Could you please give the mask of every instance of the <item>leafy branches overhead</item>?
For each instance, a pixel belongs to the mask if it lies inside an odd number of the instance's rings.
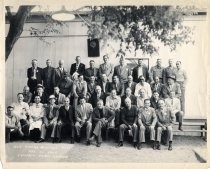
[[[164,45],[169,47],[172,51],[176,49],[177,45],[193,42],[192,35],[193,33],[190,27],[183,25],[183,19],[184,15],[191,15],[195,13],[195,7],[186,7],[182,8],[178,6],[139,6],[141,7],[133,6],[102,6],[97,14],[101,19],[102,17],[102,22],[92,22],[92,24],[88,26],[88,36],[91,38],[97,38],[106,43],[109,39],[117,40],[121,41],[119,52],[123,50],[122,46],[126,43],[126,50],[133,46],[135,50],[141,49],[144,53],[151,55],[158,52],[158,47],[155,42],[159,41],[162,42]],[[91,13],[95,18],[95,10]]]

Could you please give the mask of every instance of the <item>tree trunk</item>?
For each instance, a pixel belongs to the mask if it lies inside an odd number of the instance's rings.
[[[35,6],[20,6],[16,14],[17,15],[12,16],[11,13],[7,7],[8,14],[10,25],[9,31],[8,34],[6,38],[5,47],[5,60],[6,62],[8,58],[16,41],[17,41],[21,34],[22,33],[24,24],[30,12],[33,8]]]

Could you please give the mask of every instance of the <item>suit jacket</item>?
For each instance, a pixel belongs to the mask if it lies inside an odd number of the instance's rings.
[[[150,101],[151,105],[152,108],[157,109],[158,109],[158,101],[156,102],[154,98],[155,97],[151,97]]]
[[[171,91],[175,92],[176,96],[176,97],[180,99],[181,95],[181,91],[180,86],[178,83],[174,83],[174,86],[173,84],[172,89],[170,89],[168,84],[167,84],[162,87],[162,91],[161,94],[162,92],[162,97],[165,98],[169,98],[170,96],[170,91]]]
[[[92,111],[93,109],[91,104],[89,103],[85,103],[84,108],[84,110],[82,110],[82,108],[81,104],[78,105],[75,110],[75,117],[77,122],[83,121],[82,120],[85,114],[87,118],[86,121],[88,121],[92,122]]]
[[[104,107],[103,108],[102,112],[103,110],[103,117],[108,120],[108,124],[109,123],[113,120],[115,116],[114,112],[109,110],[108,108]],[[98,108],[97,106],[96,108],[94,108],[92,116],[93,123],[96,123],[102,118]]]
[[[62,123],[66,123],[71,124],[73,125],[75,120],[74,111],[72,106],[69,106],[69,110],[67,110],[66,111],[65,106],[61,106],[59,110],[58,118],[58,122],[61,121]]]
[[[166,98],[165,101],[166,106],[171,109],[173,113],[176,113],[182,110],[181,109],[180,99],[176,98],[173,98],[173,100],[170,98]]]
[[[106,96],[102,91],[100,96],[101,97],[97,98],[97,94],[98,93],[94,92],[91,97],[89,102],[92,104],[92,105],[94,109],[97,105],[97,103],[99,99],[103,100],[104,105],[105,105],[106,97]]]
[[[171,76],[174,76],[175,74],[175,69],[177,68],[173,67],[168,67],[170,66],[166,67],[163,71],[163,83],[166,84],[167,82],[167,78]]]
[[[138,66],[137,66],[133,69],[132,73],[133,79],[134,82],[138,83],[139,82],[138,71]],[[142,71],[142,73],[144,77],[146,82],[149,81],[149,72],[147,67],[143,66]]]
[[[111,91],[111,83],[107,81],[106,85],[105,86],[105,91],[103,87],[103,82],[100,82],[99,85],[101,88],[103,93],[106,93],[104,94],[109,95]]]
[[[138,123],[141,127],[141,125],[148,126],[155,126],[157,122],[157,117],[155,113],[155,110],[154,109],[150,107],[148,110],[150,113],[151,114],[147,115],[145,108],[141,108],[139,111],[138,118]]]
[[[165,109],[161,111],[162,110],[158,109],[156,111],[157,118],[158,122],[157,120],[158,127],[163,127],[163,126],[165,127],[173,125],[175,122],[175,115],[176,114],[172,113],[171,109],[165,108]],[[166,113],[165,117],[162,113],[162,111]]]
[[[80,63],[77,71],[78,73],[84,75],[85,73],[85,65],[82,63]],[[73,75],[76,71],[76,63],[73,63],[71,66],[70,71],[70,75]]]
[[[58,84],[59,89],[60,87],[60,93],[64,94],[66,96],[70,95],[72,91],[73,86],[73,82],[70,78],[66,81],[65,79],[61,79],[59,83]]]
[[[92,86],[88,81],[87,86],[87,91],[90,96],[94,93],[95,89],[95,88],[97,84],[96,81]]]
[[[50,68],[45,67],[42,72],[42,75],[43,85],[45,88],[46,89],[51,89],[54,87],[55,81],[54,81],[55,79],[54,78],[55,74],[54,76],[55,71],[53,67],[48,67]]]
[[[58,115],[59,111],[58,113],[59,107],[56,105],[54,105],[51,111],[52,111],[52,115],[50,118],[50,105],[47,105],[45,108],[45,112],[43,118],[43,123],[48,124],[49,124],[49,122],[53,120],[54,121],[56,122],[58,117]]]
[[[126,65],[124,65],[121,69],[121,66],[119,65],[114,67],[114,71],[113,76],[117,75],[119,78],[121,82],[126,82],[129,75],[131,75],[131,71],[129,67]]]
[[[136,124],[137,121],[138,111],[137,107],[135,105],[131,105],[131,109],[129,111],[127,107],[124,107],[121,111],[121,119],[122,123],[123,123],[128,126],[129,125]]]
[[[156,91],[160,94],[158,95],[161,95],[162,87],[163,89],[163,85],[164,84],[160,83],[156,85],[154,84],[156,83],[152,83],[151,86],[151,88],[152,92]]]
[[[131,87],[131,93],[134,95],[135,92],[136,82],[132,82],[131,85],[130,89]],[[125,84],[124,82],[124,94],[126,90],[129,86],[128,82],[127,81]]]
[[[57,97],[56,94],[54,94],[56,98],[56,104],[60,106],[63,105],[66,97],[64,94],[60,93],[59,93]]]
[[[137,105],[137,101],[135,96],[131,94],[131,96],[129,97],[131,100],[131,104],[133,105]],[[125,94],[123,97],[122,95],[121,102],[121,106],[124,107],[125,107],[125,99],[127,98]]]
[[[64,68],[62,72],[59,68],[55,68],[57,69],[54,69],[54,86],[57,86],[60,82],[62,78],[63,80],[64,75],[64,71],[65,73],[66,71]]]
[[[88,83],[90,81],[90,77],[93,76],[97,77],[96,78],[96,81],[100,80],[99,79],[99,69],[97,68],[92,68],[94,69],[88,68],[85,70],[84,77],[84,78]]]
[[[116,86],[116,84],[112,82],[110,88],[111,86],[110,91],[114,89],[116,89],[117,95],[123,96],[124,94],[124,87],[123,83],[121,83],[119,82]]]
[[[102,74],[106,74],[109,80],[111,80],[111,79],[113,72],[113,68],[112,64],[108,63],[107,62],[107,67],[104,63],[100,65],[99,68],[99,75],[101,78]]]
[[[27,83],[30,88],[34,88],[35,87],[33,83],[34,83],[35,80],[36,84],[42,84],[42,68],[38,67],[37,66],[36,73],[36,79],[34,80],[30,78],[34,75],[34,73],[32,67],[30,68],[28,68],[27,71],[28,82]]]

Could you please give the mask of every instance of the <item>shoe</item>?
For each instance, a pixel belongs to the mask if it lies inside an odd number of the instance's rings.
[[[133,147],[136,148],[137,148],[137,142],[133,142]]]
[[[169,143],[169,145],[168,150],[171,151],[172,149],[172,143]]]
[[[56,142],[56,138],[52,138],[52,143],[55,143]]]
[[[60,138],[56,141],[59,143],[63,142],[62,141],[62,139]]]
[[[137,149],[140,150],[142,149],[142,144],[140,142],[137,146]]]
[[[157,150],[161,150],[161,148],[160,143],[157,143]]]
[[[101,145],[101,143],[97,143],[96,146],[96,147],[100,147]]]
[[[71,144],[74,144],[74,140],[73,137],[70,141]]]
[[[154,140],[153,147],[152,146],[153,150],[156,150],[157,148],[156,142]]]
[[[121,140],[118,144],[118,147],[123,147],[123,142]]]
[[[181,131],[183,131],[182,125],[181,127],[180,125],[178,129]]]
[[[87,140],[86,144],[88,147],[91,143],[90,140]]]
[[[76,140],[79,144],[81,141],[81,140],[80,136],[77,136]]]
[[[40,143],[46,141],[43,139],[39,139],[41,140],[36,141],[36,143]]]

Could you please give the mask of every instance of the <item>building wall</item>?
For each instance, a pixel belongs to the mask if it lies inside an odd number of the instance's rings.
[[[58,67],[58,59],[64,59],[66,68],[69,72],[70,66],[75,60],[75,56],[80,55],[83,63],[84,63],[88,66],[89,60],[93,58],[88,58],[87,49],[87,29],[82,22],[69,22],[67,25],[60,28],[61,34],[56,35],[50,34],[50,37],[45,38],[46,41],[51,42],[51,46],[39,40],[37,37],[31,37],[28,30],[31,27],[42,29],[45,27],[45,23],[29,23],[25,24],[23,33],[16,43],[6,63],[6,106],[16,100],[16,94],[22,91],[23,87],[27,82],[27,75],[26,77],[27,68],[31,66],[31,59],[36,58],[40,67],[45,67],[45,62],[47,58],[51,59],[54,67]],[[157,58],[162,58],[163,66],[167,66],[168,59],[181,60],[183,67],[187,72],[188,78],[186,93],[186,117],[195,118],[205,118],[207,110],[206,109],[207,87],[206,83],[207,79],[207,72],[206,68],[207,62],[206,33],[207,26],[205,18],[193,19],[184,20],[184,24],[195,28],[194,33],[195,44],[183,45],[178,47],[176,51],[172,52],[161,44],[157,44],[160,46],[159,54],[152,57],[144,55],[139,50],[136,57],[144,57],[150,59],[150,67],[154,65]],[[109,42],[110,46],[103,46],[101,43],[100,57],[94,58],[97,67],[103,61],[102,56],[107,53],[111,53],[110,62],[115,65],[118,64],[119,58],[116,58],[116,53],[115,49],[120,45],[115,42]],[[133,53],[127,53],[127,57],[135,57]],[[8,30],[9,25],[6,25],[6,35]],[[113,44],[113,48],[109,47]]]

